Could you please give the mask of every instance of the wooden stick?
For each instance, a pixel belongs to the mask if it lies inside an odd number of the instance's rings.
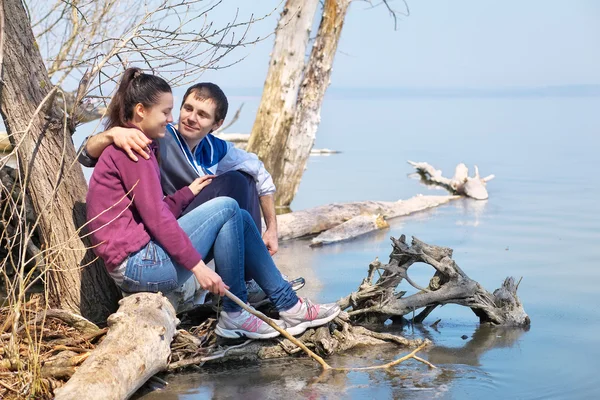
[[[426,360],[423,359],[415,355],[412,358],[423,363],[427,365],[431,368],[433,369],[437,369],[438,368]]]
[[[306,352],[309,356],[317,361],[321,366],[324,371],[330,370],[341,371],[355,371],[366,370],[385,369],[396,365],[408,359],[412,358],[425,363],[431,367],[436,368],[434,365],[414,355],[424,348],[428,343],[424,343],[420,346],[410,353],[392,362],[382,365],[366,367],[340,368],[336,367],[332,367],[324,361],[321,357],[317,355],[309,349],[301,342],[276,324],[268,317],[262,313],[249,307],[236,296],[226,289],[225,294],[226,296],[248,312],[262,320],[279,332],[283,336]]]
[[[318,362],[324,370],[328,370],[333,369],[322,358],[313,352],[301,342],[276,324],[268,317],[262,313],[258,311],[251,308],[228,290],[225,288],[225,295],[246,311],[257,317],[266,323],[277,331],[283,336],[299,347],[303,350],[312,358]]]
[[[366,370],[385,369],[396,365],[402,362],[411,358],[415,358],[415,354],[422,349],[428,344],[424,343],[410,353],[396,360],[383,365],[372,366],[366,367],[341,368],[333,368],[333,370],[338,371],[357,371]]]

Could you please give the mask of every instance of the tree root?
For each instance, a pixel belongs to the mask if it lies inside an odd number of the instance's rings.
[[[392,238],[393,248],[388,265],[383,265],[377,260],[370,264],[367,278],[363,280],[357,291],[337,302],[343,309],[348,311],[350,317],[356,322],[381,323],[392,317],[401,317],[419,310],[423,309],[413,320],[418,323],[422,322],[437,306],[451,303],[469,307],[479,318],[481,323],[509,326],[528,326],[530,321],[517,294],[518,285],[512,277],[506,278],[502,286],[491,294],[478,283],[467,276],[452,258],[452,249],[427,244],[413,237],[411,246],[406,244],[405,235],[398,240]],[[421,262],[431,265],[436,271],[426,289],[416,285],[408,276],[408,268],[416,262]],[[404,280],[420,291],[405,298],[406,291],[396,292],[397,286]],[[380,273],[379,278],[374,282],[376,272]]]

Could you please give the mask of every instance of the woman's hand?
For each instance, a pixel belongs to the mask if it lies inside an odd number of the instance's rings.
[[[214,175],[205,175],[194,180],[189,186],[190,190],[192,191],[194,195],[198,195],[204,187],[205,187],[213,181],[211,180],[217,176]]]
[[[200,261],[191,271],[193,272],[195,276],[202,288],[211,292],[218,295],[223,296],[225,295],[225,290],[230,288],[226,285],[225,285],[221,277],[215,272],[206,266],[204,262]]]

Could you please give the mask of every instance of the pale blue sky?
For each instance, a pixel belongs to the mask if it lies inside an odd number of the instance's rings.
[[[514,0],[496,1],[458,0],[454,1],[408,0],[411,16],[400,18],[397,32],[384,6],[369,10],[368,2],[354,1],[350,8],[343,31],[332,75],[332,87],[447,87],[492,88],[580,84],[600,84],[600,2],[592,0],[548,1],[535,0],[519,1]],[[234,57],[247,56],[239,64],[223,70],[206,72],[200,80],[211,80],[225,87],[262,87],[266,74],[273,37],[250,48],[242,49]],[[222,23],[227,18],[231,19],[238,7],[242,18],[252,12],[258,16],[266,14],[282,3],[277,0],[248,1],[226,0],[208,17]],[[250,31],[250,37],[266,35],[275,28],[279,11],[265,20],[255,24]],[[403,9],[402,1],[392,0],[391,4],[398,9]]]

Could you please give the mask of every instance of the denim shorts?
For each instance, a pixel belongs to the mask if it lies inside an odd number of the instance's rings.
[[[178,287],[178,278],[176,269],[168,255],[160,245],[151,240],[148,244],[138,251],[129,255],[121,287],[124,292],[132,293],[137,292],[170,292]]]

